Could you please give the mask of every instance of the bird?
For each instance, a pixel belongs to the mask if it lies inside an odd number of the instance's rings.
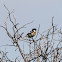
[[[34,28],[29,32],[31,33],[27,33],[26,37],[31,38],[33,38],[36,34],[36,29]]]

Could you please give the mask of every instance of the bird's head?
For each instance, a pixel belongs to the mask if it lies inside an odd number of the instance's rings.
[[[35,27],[34,29],[32,29],[33,32],[37,32],[36,31]]]

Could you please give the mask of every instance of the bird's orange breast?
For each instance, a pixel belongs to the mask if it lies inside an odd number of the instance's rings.
[[[32,35],[35,36],[36,34],[36,32],[33,32]]]

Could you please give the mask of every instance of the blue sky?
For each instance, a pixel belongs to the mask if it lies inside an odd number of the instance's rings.
[[[25,28],[25,33],[29,32],[30,30],[31,29],[35,27],[35,28],[39,28],[38,27],[40,23],[40,33],[49,28],[50,25],[51,27],[51,24],[52,20],[51,22],[53,15],[54,17],[54,24],[57,25],[59,25],[57,26],[62,28],[62,0],[0,0],[0,25],[4,25],[4,23],[6,19],[7,15],[8,17],[8,12],[7,11],[4,7],[3,4],[5,4],[11,12],[14,8],[15,12],[15,16],[17,21],[20,25],[18,26],[22,26],[22,25],[32,21],[34,20],[34,22],[32,24],[28,25],[26,29]],[[6,41],[10,40],[8,36],[6,35],[4,30],[1,28],[0,29],[0,45],[4,44],[3,45],[8,43]],[[0,49],[4,49],[4,47],[0,48]],[[10,41],[9,42],[10,44]]]

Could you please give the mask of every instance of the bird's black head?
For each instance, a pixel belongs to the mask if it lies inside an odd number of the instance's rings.
[[[34,28],[33,27],[32,31],[36,30],[35,31],[37,30]]]

